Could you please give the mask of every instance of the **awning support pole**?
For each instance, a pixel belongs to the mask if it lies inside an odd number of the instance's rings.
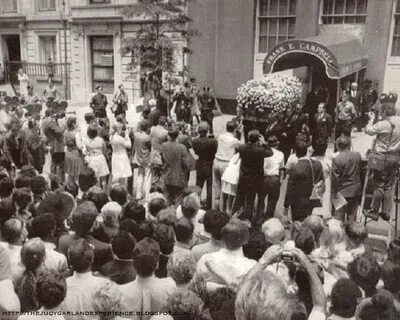
[[[337,93],[336,100],[336,104],[335,108],[336,108],[339,102],[340,98],[340,90],[341,92],[340,83],[340,79],[337,79]]]
[[[359,71],[357,71],[356,74],[355,82],[357,82],[358,84],[359,76]]]

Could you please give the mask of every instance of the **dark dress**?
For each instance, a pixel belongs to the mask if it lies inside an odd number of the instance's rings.
[[[83,162],[80,150],[78,149],[76,139],[76,130],[66,130],[64,133],[64,142],[67,147],[67,150],[65,156],[65,160],[64,167],[65,173],[74,179],[77,179],[82,171],[83,167]]]

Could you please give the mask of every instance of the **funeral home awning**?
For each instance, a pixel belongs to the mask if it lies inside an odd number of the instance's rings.
[[[364,46],[360,40],[354,36],[342,34],[336,35],[317,36],[312,38],[288,40],[279,44],[269,52],[264,61],[263,68],[264,74],[295,68],[312,64],[312,59],[319,59],[325,66],[327,76],[332,79],[339,79],[367,67],[367,57]]]

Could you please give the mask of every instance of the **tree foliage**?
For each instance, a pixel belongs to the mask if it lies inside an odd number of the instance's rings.
[[[121,51],[123,55],[132,54],[131,67],[134,68],[140,66],[141,69],[148,70],[161,76],[162,72],[172,73],[176,62],[174,59],[176,47],[173,40],[178,39],[185,41],[185,44],[189,44],[191,39],[199,34],[198,32],[189,28],[191,20],[187,13],[188,0],[140,0],[137,4],[125,7],[123,10],[123,15],[130,18],[135,17],[143,21],[140,28],[133,37],[127,37],[123,39],[122,44]],[[190,53],[189,45],[184,46],[184,53]]]

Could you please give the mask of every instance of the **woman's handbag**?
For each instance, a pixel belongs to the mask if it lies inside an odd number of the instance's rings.
[[[222,176],[221,180],[224,182],[234,185],[238,185],[239,178],[240,174],[240,171],[241,161],[239,153],[236,153],[231,159],[227,167]]]
[[[313,164],[311,159],[308,159],[310,164],[311,172],[312,176],[313,188],[310,196],[310,200],[319,200],[319,201],[322,206],[323,201],[323,197],[325,190],[325,184],[324,180],[323,180],[316,182],[314,173]]]

